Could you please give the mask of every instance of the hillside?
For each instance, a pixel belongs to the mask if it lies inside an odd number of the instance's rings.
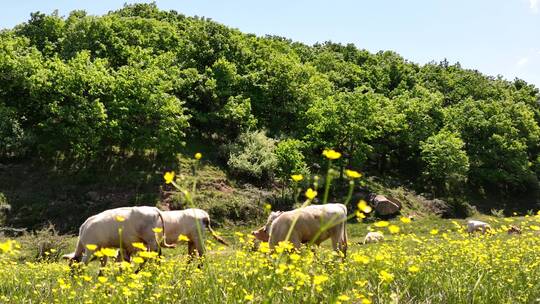
[[[446,62],[417,65],[388,50],[373,54],[356,46],[327,42],[310,46],[280,37],[256,37],[203,18],[188,17],[174,11],[161,11],[153,4],[135,4],[101,16],[91,16],[83,11],[74,11],[67,17],[34,13],[28,22],[0,32],[0,182],[1,204],[11,204],[7,225],[34,228],[51,221],[63,231],[73,231],[84,217],[104,209],[120,205],[149,204],[179,209],[181,201],[162,184],[162,173],[170,169],[190,176],[190,162],[194,152],[203,152],[204,161],[200,171],[200,204],[223,224],[244,224],[260,216],[264,201],[285,208],[292,207],[290,173],[320,174],[326,171],[320,152],[329,147],[344,153],[335,169],[353,168],[364,173],[367,185],[356,191],[404,191],[418,209],[426,208],[414,193],[421,193],[428,200],[439,199],[457,210],[470,204],[485,212],[495,209],[523,212],[540,207],[540,94],[538,88],[519,79],[510,81]],[[340,179],[332,190],[336,196],[346,189],[346,181]]]

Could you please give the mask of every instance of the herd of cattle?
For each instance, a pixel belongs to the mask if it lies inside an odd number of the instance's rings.
[[[204,232],[206,228],[218,242],[227,245],[225,241],[212,230],[208,213],[200,209],[189,209],[177,211],[163,211],[155,207],[139,206],[110,209],[88,218],[80,227],[78,241],[74,252],[63,256],[72,262],[81,262],[88,263],[95,252],[103,248],[121,248],[124,260],[129,261],[132,255],[140,250],[140,246],[134,246],[142,243],[147,250],[160,252],[160,247],[169,248],[175,247],[179,240],[187,240],[188,254],[202,256],[205,250],[204,245]],[[326,204],[324,205],[312,205],[285,212],[279,211],[271,212],[265,225],[251,233],[255,238],[261,241],[268,242],[271,250],[282,241],[289,240],[297,249],[304,243],[312,243],[318,245],[327,239],[331,239],[333,249],[346,255],[347,247],[347,233],[346,229],[347,215],[347,207],[342,204]],[[470,219],[467,223],[467,232],[472,233],[479,231],[484,233],[492,228],[485,222]],[[367,233],[362,244],[382,241],[385,237],[379,232],[373,231]],[[520,229],[515,226],[511,226],[508,233],[521,233]],[[102,259],[103,265],[107,261]]]

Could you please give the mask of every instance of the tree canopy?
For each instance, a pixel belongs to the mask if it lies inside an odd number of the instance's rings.
[[[75,161],[99,160],[114,150],[138,152],[151,149],[164,154],[177,154],[188,134],[230,145],[240,152],[240,143],[252,134],[269,137],[269,142],[276,141],[273,160],[265,166],[265,176],[286,176],[296,170],[308,171],[307,164],[325,148],[335,148],[345,153],[346,165],[377,175],[391,175],[415,183],[417,187],[452,191],[448,184],[511,191],[538,189],[540,161],[540,96],[538,88],[519,79],[511,81],[486,75],[445,61],[419,65],[408,61],[394,52],[387,51],[374,54],[350,44],[320,43],[310,46],[276,36],[259,37],[232,29],[205,18],[187,17],[177,12],[159,10],[155,4],[133,4],[101,16],[92,16],[83,11],[74,11],[66,17],[33,13],[28,21],[13,28],[0,32],[0,109],[3,119],[0,123],[0,158],[37,157],[48,160],[61,154]],[[234,158],[227,163],[238,165]]]

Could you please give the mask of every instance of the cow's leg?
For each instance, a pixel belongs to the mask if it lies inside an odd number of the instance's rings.
[[[339,243],[341,239],[340,228],[339,230],[339,225],[333,227],[328,230],[329,235],[330,239],[331,237],[332,247],[334,251],[338,251],[339,249]]]
[[[296,234],[292,234],[289,240],[293,245],[295,249],[299,250],[301,246],[301,240]]]
[[[88,251],[90,250],[85,250],[82,260],[82,261],[86,266],[90,262],[92,257],[93,257],[93,252]]]
[[[190,240],[189,242],[188,240],[188,255],[190,256],[190,260],[195,254],[195,246],[194,242]]]
[[[344,222],[339,225],[340,229],[339,230],[339,247],[338,249],[342,252],[345,257],[347,252],[348,247],[347,240],[347,234],[345,224],[345,222]]]

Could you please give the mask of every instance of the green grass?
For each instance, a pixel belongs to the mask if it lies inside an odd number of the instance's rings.
[[[159,263],[150,263],[136,276],[133,272],[134,265],[111,263],[100,279],[97,275],[99,263],[94,263],[72,276],[66,262],[32,263],[32,243],[20,241],[24,246],[16,256],[0,255],[0,302],[11,303],[45,302],[74,303],[144,302],[153,303],[234,303],[245,302],[268,303],[321,303],[348,302],[359,303],[371,301],[375,303],[533,303],[540,298],[540,262],[538,258],[540,239],[538,233],[540,217],[535,216],[527,217],[501,218],[481,216],[498,231],[491,235],[467,235],[463,230],[465,220],[445,220],[432,217],[421,218],[408,224],[395,220],[390,222],[402,228],[399,234],[391,235],[386,228],[377,228],[385,232],[386,240],[378,244],[358,245],[369,228],[374,228],[372,223],[351,223],[347,225],[350,245],[347,259],[343,260],[330,251],[329,241],[314,250],[303,250],[298,253],[271,254],[263,253],[265,246],[256,251],[246,235],[252,228],[219,229],[223,236],[233,244],[229,247],[223,247],[210,243],[208,252],[202,264],[196,262],[188,263],[184,246],[171,250],[165,250],[165,259]],[[504,226],[511,224],[520,225],[524,230],[524,235],[510,236],[504,232]],[[75,238],[70,238],[70,250],[74,245]],[[438,234],[431,234],[434,229],[438,230]]]

